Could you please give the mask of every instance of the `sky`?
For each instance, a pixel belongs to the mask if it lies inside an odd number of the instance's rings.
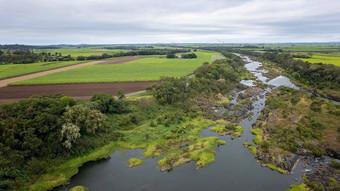
[[[37,45],[60,44],[118,44],[141,43],[274,43],[297,42],[340,42],[340,0],[198,0],[79,0],[0,0],[0,44],[28,44]]]

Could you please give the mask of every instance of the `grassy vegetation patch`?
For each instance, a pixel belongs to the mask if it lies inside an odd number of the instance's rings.
[[[248,142],[244,142],[243,145],[246,149],[247,148],[253,145],[251,144],[253,143]]]
[[[68,191],[89,191],[89,189],[83,186],[76,186],[72,188]]]
[[[262,138],[264,138],[260,135],[256,135],[254,139],[253,138],[253,142],[257,145],[261,143],[262,142]]]
[[[242,136],[243,132],[244,132],[244,128],[240,126],[235,126],[231,124],[226,124],[228,125],[218,125],[209,129],[211,130],[209,131],[216,132],[220,135],[223,136],[223,135],[227,135],[231,134],[232,138],[236,138]]]
[[[252,155],[256,156],[257,151],[256,146],[250,146],[249,149]]]
[[[290,189],[285,190],[287,191],[309,191],[309,190],[305,184],[302,184],[298,185],[293,185],[289,186],[292,188]]]
[[[289,173],[285,170],[279,167],[274,164],[267,164],[267,167],[271,169],[272,170],[274,170],[282,174],[287,174]]]
[[[36,191],[42,191],[49,190],[53,188],[67,183],[70,178],[74,175],[78,173],[78,168],[84,164],[85,163],[91,161],[95,161],[106,157],[112,153],[116,148],[116,147],[115,143],[111,143],[92,152],[90,154],[75,158],[68,161],[60,166],[52,170],[54,171],[41,176],[35,183],[28,188],[29,190]]]
[[[128,160],[127,166],[131,168],[137,166],[143,165],[144,163],[144,161],[140,159],[136,158],[132,158]]]

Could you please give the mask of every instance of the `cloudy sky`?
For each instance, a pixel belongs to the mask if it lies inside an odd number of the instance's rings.
[[[84,43],[99,44],[130,43],[167,43],[174,42],[178,43],[199,42],[218,43],[223,42],[227,43],[282,42],[321,42],[340,41],[340,0],[166,0],[46,0],[0,0],[0,44],[16,43],[23,44],[59,44],[63,43],[74,44]]]

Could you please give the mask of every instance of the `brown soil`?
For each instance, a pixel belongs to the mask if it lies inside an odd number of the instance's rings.
[[[78,68],[85,66],[91,65],[102,64],[122,64],[131,61],[139,59],[142,59],[138,57],[126,57],[124,58],[111,60],[95,61],[87,62],[79,64],[73,65],[55,69],[50,70],[21,76],[17,77],[10,78],[2,80],[0,80],[0,88],[3,87],[7,86],[8,84],[16,82],[25,80],[42,76],[54,73],[68,70]]]
[[[122,88],[125,93],[129,93],[139,91],[145,89],[145,88],[157,83],[158,82],[115,82],[117,83],[111,82],[113,83],[90,83],[68,84],[39,85],[15,86],[9,86],[0,88],[0,103],[12,102],[27,98],[33,95],[38,94],[49,94],[49,95],[58,93],[73,97],[78,100],[87,100],[91,98],[94,93],[100,92],[109,93],[113,95],[117,95],[117,89]]]

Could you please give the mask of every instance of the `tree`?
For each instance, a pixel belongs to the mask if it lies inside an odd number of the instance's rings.
[[[63,116],[63,117],[67,124],[71,123],[79,127],[81,133],[94,134],[99,130],[100,130],[104,129],[105,125],[106,116],[99,111],[98,110],[94,110],[90,108],[80,104],[71,107],[67,106],[66,111]]]
[[[172,58],[176,58],[176,55],[174,54],[168,54],[166,57],[166,58],[171,59]]]
[[[120,87],[118,90],[118,99],[122,99],[125,98],[124,92]]]
[[[197,55],[194,53],[188,53],[186,54],[182,54],[181,57],[182,58],[190,59],[195,58],[197,58]]]
[[[67,124],[63,124],[62,127],[61,133],[63,138],[62,139],[64,140],[63,143],[62,143],[65,148],[70,149],[72,146],[72,142],[74,142],[81,136],[80,132],[80,128],[76,125],[72,123],[65,123]]]
[[[120,100],[115,100],[113,96],[111,94],[103,93],[95,93],[91,99],[92,102],[94,102],[98,103],[98,109],[103,113],[122,113],[126,111],[125,105],[124,101]]]

